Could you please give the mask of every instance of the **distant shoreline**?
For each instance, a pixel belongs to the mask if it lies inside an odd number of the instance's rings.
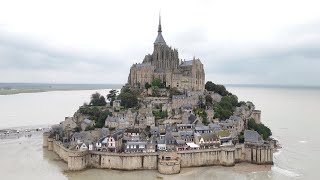
[[[124,85],[122,84],[64,84],[36,83],[0,83],[0,95],[10,95],[26,93],[51,92],[49,91],[66,91],[87,90],[110,89],[120,89]],[[235,87],[268,88],[291,89],[305,89],[316,90],[320,89],[320,86],[314,86],[292,85],[273,85],[251,84],[225,84],[225,86],[230,87]]]
[[[66,91],[83,90],[87,90],[108,89],[119,89],[123,86],[120,84],[57,84],[37,83],[0,83],[0,95],[11,95],[25,93],[36,93],[40,92],[59,91]]]

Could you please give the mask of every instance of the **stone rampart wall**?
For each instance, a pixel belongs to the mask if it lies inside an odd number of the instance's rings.
[[[147,169],[157,169],[157,163],[158,153],[143,153],[145,154],[137,153],[130,154],[122,153],[116,153],[96,152],[90,152],[90,165],[93,167],[99,168],[116,169],[126,170]]]
[[[181,167],[188,167],[203,166],[220,165],[229,166],[233,166],[235,163],[235,148],[219,148],[215,149],[205,149],[197,150],[179,151],[178,154],[181,160]]]
[[[240,145],[211,149],[192,150],[175,152],[175,155],[169,154],[168,153],[164,156],[170,156],[174,161],[162,159],[163,153],[140,153],[116,153],[92,151],[73,151],[66,148],[62,145],[60,141],[56,141],[51,138],[48,138],[46,134],[44,137],[45,145],[47,145],[48,149],[53,151],[63,160],[68,163],[68,168],[71,170],[81,170],[90,167],[111,169],[126,170],[158,169],[160,173],[171,174],[180,172],[180,168],[188,167],[220,165],[227,166],[233,166],[235,163],[244,161],[257,164],[273,164],[273,149],[268,146]]]
[[[245,161],[256,164],[273,164],[273,149],[268,146],[254,146],[246,145],[245,150]]]

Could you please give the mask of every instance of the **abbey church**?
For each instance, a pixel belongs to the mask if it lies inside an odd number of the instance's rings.
[[[162,35],[161,18],[160,16],[159,19],[158,34],[154,44],[154,49],[152,54],[146,55],[142,63],[137,63],[132,65],[128,79],[128,84],[134,87],[143,87],[148,82],[150,85],[153,79],[158,78],[168,87],[175,87],[180,90],[193,91],[204,91],[205,75],[203,65],[200,60],[193,57],[193,59],[188,61],[180,60],[177,49],[175,49],[167,45]]]

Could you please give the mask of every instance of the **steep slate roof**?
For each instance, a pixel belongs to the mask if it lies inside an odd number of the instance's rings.
[[[210,130],[209,126],[196,126],[195,129],[197,131],[209,131]]]
[[[187,143],[183,140],[178,139],[177,141],[176,139],[176,144],[181,145],[185,145]]]
[[[191,114],[188,119],[189,123],[192,124],[197,118],[195,115]]]
[[[154,43],[155,44],[159,44],[166,45],[166,43],[162,35],[161,20],[161,16],[159,16],[159,22],[158,31],[158,35]]]
[[[129,128],[124,131],[126,133],[140,133],[140,129],[138,128]]]
[[[159,32],[157,37],[154,43],[157,44],[166,44],[166,43],[163,37],[161,32]]]
[[[190,109],[188,110],[192,109],[192,105],[188,103],[188,104],[181,105],[183,106],[180,108],[185,109]]]
[[[245,130],[244,133],[245,142],[248,143],[262,144],[263,142],[263,140],[262,137],[258,134],[259,133],[253,130]]]
[[[211,123],[210,122],[209,127],[214,130],[217,129],[221,129],[221,126],[217,123]]]
[[[176,141],[174,137],[173,138],[172,134],[168,133],[166,133],[164,138],[163,138],[166,144],[175,144],[175,140]]]

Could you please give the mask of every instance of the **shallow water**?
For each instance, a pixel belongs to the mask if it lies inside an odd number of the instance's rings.
[[[229,87],[228,89],[233,93],[238,95],[239,100],[248,100],[253,101],[257,108],[262,110],[262,122],[269,126],[273,132],[274,137],[278,139],[283,147],[280,151],[274,154],[274,166],[259,166],[248,164],[239,164],[234,167],[229,168],[218,166],[194,168],[184,168],[180,174],[168,176],[161,175],[154,171],[149,170],[143,171],[124,171],[92,169],[78,172],[66,172],[67,165],[58,158],[54,153],[42,148],[42,143],[41,134],[34,135],[30,138],[22,137],[18,139],[0,139],[0,169],[1,179],[8,179],[12,180],[25,179],[53,179],[57,180],[62,179],[76,180],[87,179],[160,179],[319,179],[320,175],[317,164],[320,160],[320,142],[318,139],[320,133],[317,129],[320,124],[317,116],[317,112],[320,106],[320,89],[296,89],[274,88]],[[53,124],[64,120],[64,116],[71,116],[84,101],[89,101],[90,96],[95,90],[87,91],[63,91],[23,94],[4,96],[0,96],[0,109],[1,113],[0,124],[0,128],[16,127],[21,126],[32,126],[36,127],[43,124]],[[108,90],[97,90],[103,94],[107,94]]]

